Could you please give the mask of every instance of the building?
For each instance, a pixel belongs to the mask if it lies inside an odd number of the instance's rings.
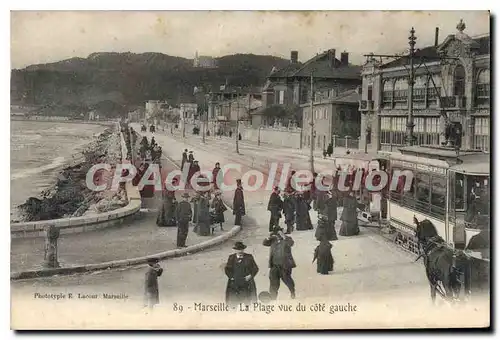
[[[292,51],[289,65],[279,70],[273,69],[268,77],[262,93],[263,99],[263,106],[268,107],[274,105],[281,105],[288,106],[305,104],[309,101],[310,95],[310,87],[311,73],[314,77],[314,92],[321,96],[335,95],[345,91],[355,89],[361,85],[361,67],[349,64],[349,54],[342,51],[340,60],[336,58],[336,49],[331,49],[317,55],[303,64],[298,62],[298,51]]]
[[[198,68],[217,68],[217,63],[215,59],[215,58],[207,56],[199,56],[197,51],[196,53],[193,62],[193,67]]]
[[[358,139],[360,135],[361,118],[358,110],[359,106],[360,96],[356,90],[348,90],[339,94],[326,97],[316,96],[313,103],[314,125],[314,147],[324,151],[335,136],[343,139],[347,138]],[[311,147],[311,131],[310,127],[311,119],[311,108],[310,103],[301,105],[303,112],[303,124],[302,145],[305,147]]]
[[[181,103],[180,106],[179,104],[180,108],[181,119],[183,119],[187,122],[192,124],[193,123],[194,123],[198,116],[198,111],[197,113],[198,105],[195,103]]]
[[[146,120],[150,120],[156,118],[163,117],[165,112],[169,108],[169,104],[165,101],[155,100],[150,100],[146,102],[145,107],[145,118]]]
[[[467,26],[460,20],[456,33],[448,36],[439,44],[439,30],[436,28],[435,44],[415,51],[415,56],[419,63],[421,58],[425,58],[423,65],[415,71],[413,98],[414,134],[417,145],[441,145],[444,141],[445,113],[450,121],[462,127],[462,149],[481,149],[489,152],[490,140],[490,34],[471,38],[464,31]],[[360,109],[362,113],[361,126],[361,149],[366,145],[369,150],[376,151],[380,150],[395,151],[406,142],[408,115],[408,81],[409,77],[408,58],[400,58],[387,63],[382,63],[374,58],[369,58],[363,69],[362,98]],[[457,59],[443,59],[452,57]]]

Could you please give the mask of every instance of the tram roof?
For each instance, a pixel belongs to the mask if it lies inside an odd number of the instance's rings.
[[[482,155],[477,157],[468,157],[464,163],[451,166],[450,170],[454,172],[461,173],[468,175],[474,175],[478,176],[485,175],[490,175],[490,160],[489,155]]]
[[[380,153],[351,153],[353,154],[344,155],[336,157],[336,158],[343,159],[352,159],[364,161],[369,161],[381,159],[389,159],[389,155],[388,154]]]
[[[456,160],[457,156],[455,149],[446,147],[420,146],[405,146],[398,149],[402,154],[408,154],[416,156],[443,160],[444,161]],[[479,150],[460,150],[459,153],[459,159],[466,156],[473,155],[483,154],[483,152]]]

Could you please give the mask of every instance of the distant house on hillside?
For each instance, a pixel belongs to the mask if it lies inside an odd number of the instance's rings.
[[[216,60],[212,57],[208,56],[199,56],[197,51],[196,53],[193,62],[193,67],[198,68],[217,68],[217,64]]]

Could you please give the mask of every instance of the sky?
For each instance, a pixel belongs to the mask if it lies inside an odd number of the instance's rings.
[[[297,50],[302,62],[327,49],[335,48],[338,52],[347,51],[351,62],[361,64],[365,59],[362,54],[375,53],[393,53],[404,52],[408,47],[409,31],[413,25],[416,31],[417,41],[416,49],[434,44],[435,26],[440,28],[440,43],[447,35],[456,33],[456,24],[463,19],[467,27],[464,32],[471,36],[488,33],[490,29],[489,12],[482,11],[315,11],[121,11],[11,11],[11,68],[22,68],[32,64],[53,62],[74,57],[85,57],[94,52],[131,52],[135,53],[156,52],[193,59],[196,50],[199,54],[216,57],[239,53],[248,53],[277,56],[289,59],[291,50]]]

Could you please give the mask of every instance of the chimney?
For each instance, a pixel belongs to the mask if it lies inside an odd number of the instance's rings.
[[[349,63],[349,53],[348,53],[345,51],[341,53],[341,65],[343,66],[347,66]]]
[[[439,43],[439,27],[436,27],[435,30],[435,47],[437,47]]]
[[[298,62],[298,51],[291,51],[291,53],[290,60],[292,64],[294,64]]]
[[[336,50],[334,49],[330,49],[328,52],[328,59],[330,67],[334,68],[335,67],[336,59]]]

